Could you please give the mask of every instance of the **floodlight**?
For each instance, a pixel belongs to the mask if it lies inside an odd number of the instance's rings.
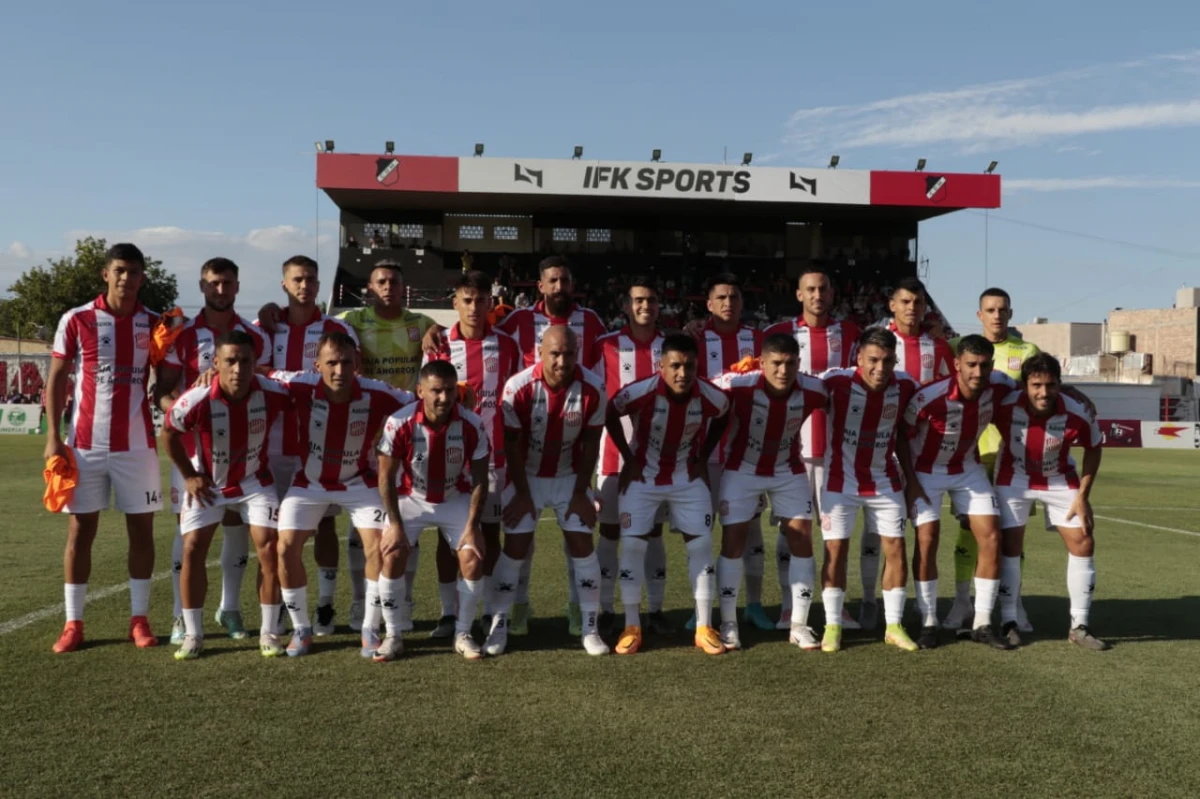
[[[924,171],[927,162],[925,158],[921,158],[917,160],[916,171]]]
[[[651,162],[659,162],[661,158],[662,153],[661,149],[653,149],[652,152]]]
[[[746,152],[743,157],[742,166],[750,166],[752,159],[752,152]]]
[[[394,141],[385,141],[385,150],[386,154],[393,154],[395,149],[395,145]]]
[[[583,146],[575,145],[573,153],[573,160],[579,160],[582,158],[584,150]]]
[[[985,174],[992,174],[996,168],[998,164],[997,160],[992,160],[989,164],[985,171]]]
[[[474,149],[474,153],[475,157],[479,157],[483,156],[484,152],[484,143],[476,143]]]
[[[334,140],[325,140],[325,152],[330,153],[334,152],[335,147],[334,146]]]
[[[829,169],[836,169],[840,162],[840,155],[835,154],[831,156],[829,164]]]

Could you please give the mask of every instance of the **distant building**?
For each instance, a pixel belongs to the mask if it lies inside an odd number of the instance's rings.
[[[1075,356],[1096,355],[1103,350],[1103,323],[1051,322],[1041,317],[1027,324],[1020,325],[1019,330],[1025,340],[1037,345],[1039,349],[1053,355],[1061,361]]]
[[[1169,309],[1124,310],[1118,309],[1111,311],[1108,318],[1109,346],[1126,347],[1131,352],[1143,353],[1151,356],[1151,373],[1157,376],[1197,377],[1200,354],[1200,288],[1186,287],[1178,290],[1174,307]]]

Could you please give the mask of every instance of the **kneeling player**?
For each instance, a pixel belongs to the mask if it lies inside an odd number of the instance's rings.
[[[263,572],[259,591],[262,614],[259,651],[267,658],[283,654],[279,633],[280,594],[276,568],[276,523],[278,507],[267,462],[267,438],[273,422],[292,406],[291,398],[282,386],[255,374],[255,340],[245,331],[235,330],[223,334],[215,343],[214,361],[217,373],[210,386],[191,389],[174,402],[164,422],[163,436],[169,455],[184,480],[185,493],[180,521],[183,544],[181,591],[185,637],[174,658],[181,660],[198,658],[203,646],[202,616],[207,584],[206,557],[216,528],[228,512],[236,512],[249,527]],[[183,440],[188,433],[197,436],[195,460],[188,459]]]
[[[943,495],[949,493],[955,515],[966,516],[977,543],[973,639],[1001,650],[1010,648],[1007,642],[995,633],[991,621],[999,585],[999,556],[1000,532],[996,498],[975,446],[980,432],[990,423],[999,404],[1017,385],[1004,374],[993,370],[993,345],[980,335],[968,335],[958,343],[954,375],[924,386],[908,404],[904,414],[905,426],[915,433],[910,449],[911,458],[900,463],[906,474],[906,497],[918,536],[913,558],[917,605],[922,618],[918,647],[926,649],[937,647],[937,601],[938,587],[937,556]]]
[[[603,385],[597,376],[577,364],[577,337],[569,327],[556,325],[547,329],[540,344],[540,361],[510,378],[504,389],[501,406],[504,419],[509,484],[504,492],[505,545],[493,575],[493,620],[484,648],[488,655],[501,655],[507,646],[508,620],[523,563],[529,554],[538,519],[545,508],[552,507],[563,532],[568,556],[572,558],[582,617],[582,644],[589,655],[606,655],[610,650],[596,630],[600,607],[600,566],[591,540],[597,512],[590,491],[590,480],[596,466],[606,403]]]
[[[1010,395],[997,410],[995,422],[1002,438],[996,470],[996,492],[999,500],[1003,540],[1000,595],[1002,632],[1014,646],[1021,643],[1017,625],[1017,604],[1020,596],[1021,560],[1026,523],[1033,500],[1042,502],[1049,524],[1058,530],[1068,550],[1067,586],[1070,599],[1070,641],[1088,650],[1105,650],[1109,645],[1091,634],[1088,624],[1095,583],[1093,517],[1089,496],[1100,466],[1102,436],[1094,418],[1082,403],[1062,395],[1061,368],[1055,357],[1043,353],[1025,360],[1021,370],[1023,390]],[[1073,443],[1084,447],[1081,475],[1077,473],[1068,452]]]
[[[421,367],[417,389],[419,401],[407,406],[388,419],[378,445],[380,492],[389,523],[380,544],[381,564],[379,592],[387,635],[373,657],[376,662],[392,661],[403,652],[399,606],[403,598],[407,556],[423,528],[433,525],[457,557],[457,615],[455,623],[455,651],[471,661],[482,657],[482,650],[470,633],[478,604],[484,557],[480,520],[488,490],[489,445],[481,418],[458,403],[456,367],[445,361],[432,361]]]
[[[909,652],[918,648],[901,625],[906,597],[907,572],[905,545],[906,516],[902,482],[895,455],[907,460],[908,441],[896,434],[901,414],[919,387],[906,373],[896,371],[896,337],[891,331],[869,327],[858,340],[856,369],[834,369],[821,374],[829,395],[830,456],[825,489],[820,501],[825,555],[823,570],[823,600],[826,622],[821,648],[826,652],[837,652],[841,646],[841,618],[847,578],[848,541],[859,508],[865,510],[866,526],[879,532],[885,563],[882,581],[886,625],[885,642]]]
[[[698,348],[693,338],[675,333],[663,339],[659,373],[625,387],[613,397],[606,419],[606,429],[624,460],[619,483],[622,542],[619,572],[626,624],[616,647],[617,654],[635,654],[641,647],[640,597],[645,579],[645,556],[650,532],[664,503],[668,505],[672,528],[681,532],[686,546],[697,620],[694,644],[710,655],[724,654],[726,648],[711,622],[714,581],[711,533],[712,520],[711,493],[705,466],[727,428],[729,400],[719,388],[697,377]],[[632,423],[633,442],[627,441],[621,418],[628,415]],[[707,424],[708,432],[701,444],[701,434]]]
[[[807,621],[815,578],[811,533],[812,495],[801,452],[801,428],[812,411],[826,407],[828,396],[820,379],[799,374],[799,346],[795,339],[785,334],[772,334],[763,342],[760,369],[742,373],[726,373],[715,383],[730,395],[732,432],[720,489],[719,506],[723,530],[717,579],[721,616],[720,636],[726,649],[740,649],[736,610],[749,522],[754,517],[763,495],[769,496],[773,512],[789,549],[789,584],[792,601],[790,641],[805,650],[817,649],[818,643]]]

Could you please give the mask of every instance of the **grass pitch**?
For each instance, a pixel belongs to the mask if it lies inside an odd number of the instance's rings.
[[[908,654],[884,646],[878,636],[847,634],[847,649],[833,656],[789,648],[785,634],[742,630],[746,651],[712,659],[691,648],[689,636],[647,641],[646,651],[632,658],[589,658],[565,633],[563,555],[555,532],[543,524],[532,589],[534,617],[529,638],[514,638],[507,656],[468,664],[425,637],[438,613],[430,533],[417,587],[417,628],[403,661],[379,666],[359,658],[357,637],[348,632],[317,641],[313,656],[263,661],[253,639],[238,643],[219,636],[210,616],[219,594],[219,569],[211,571],[205,656],[177,664],[165,639],[170,627],[171,581],[155,581],[150,618],[164,645],[144,652],[125,642],[129,594],[118,591],[87,606],[88,648],[64,657],[49,652],[63,619],[55,612],[13,630],[13,622],[61,601],[61,552],[66,521],[41,509],[41,438],[3,438],[0,579],[0,794],[15,796],[296,796],[319,795],[491,796],[838,795],[871,796],[1200,796],[1200,686],[1196,565],[1200,555],[1200,452],[1108,451],[1096,491],[1098,580],[1092,627],[1116,646],[1108,653],[1088,653],[1067,645],[1066,554],[1057,535],[1041,532],[1041,516],[1031,523],[1024,576],[1025,602],[1038,633],[1031,646],[1005,654],[968,643],[949,643],[936,651]],[[90,592],[126,581],[123,523],[116,514],[102,516]],[[680,625],[690,613],[682,544],[671,540],[668,609]],[[166,570],[174,521],[164,512],[158,522],[158,569]],[[941,546],[943,615],[953,588],[952,540]],[[243,598],[248,626],[258,621],[249,578]],[[777,606],[779,592],[769,561],[765,602]],[[338,604],[345,622],[349,585],[343,570]],[[857,558],[852,558],[850,597],[858,597]]]

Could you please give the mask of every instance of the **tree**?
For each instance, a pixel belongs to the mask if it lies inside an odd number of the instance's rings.
[[[106,240],[89,237],[76,242],[74,256],[47,260],[47,265],[32,267],[8,288],[13,299],[0,301],[0,335],[49,338],[54,335],[58,319],[69,310],[92,300],[105,289],[101,274],[105,264]],[[162,268],[162,262],[147,257],[145,279],[138,298],[146,307],[161,312],[173,306],[178,296],[177,278]]]

